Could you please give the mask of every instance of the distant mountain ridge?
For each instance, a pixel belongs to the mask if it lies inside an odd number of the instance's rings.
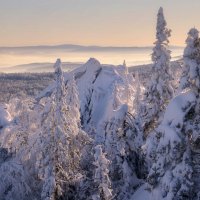
[[[143,47],[135,46],[124,47],[122,46],[99,46],[95,45],[87,46],[82,45],[66,44],[61,44],[59,45],[47,45],[29,46],[25,46],[7,47],[0,47],[0,52],[12,50],[57,50],[61,49],[62,50],[77,51],[98,51],[128,51],[141,50],[152,49],[152,46],[141,46]],[[184,47],[178,46],[171,46],[171,49],[178,48],[182,48]]]
[[[9,67],[0,68],[3,71],[7,71],[7,73],[10,73],[18,71],[22,73],[27,72],[31,73],[40,72],[53,72],[53,67],[52,69],[53,63],[49,62],[39,62],[37,63],[32,63],[17,65]],[[78,62],[63,62],[63,70],[66,71],[70,71],[78,67],[84,63]]]

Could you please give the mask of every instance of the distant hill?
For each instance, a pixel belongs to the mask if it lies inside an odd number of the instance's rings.
[[[14,51],[18,52],[31,51],[46,51],[59,50],[64,50],[74,52],[82,52],[87,51],[85,52],[92,51],[103,51],[101,52],[112,51],[116,52],[119,51],[126,51],[143,50],[152,49],[152,46],[145,46],[141,47],[133,46],[128,47],[118,46],[95,46],[97,45],[92,46],[88,46],[69,44],[62,44],[60,45],[47,45],[31,46],[27,46],[9,47],[0,47],[0,51],[1,53],[4,52]],[[171,49],[178,48],[182,49],[184,47],[176,46],[171,46]]]
[[[28,72],[32,73],[39,72],[53,72],[54,69],[53,68],[54,63],[30,63],[28,64],[16,65],[16,66],[1,68],[2,71],[6,71],[8,73],[17,72],[17,71],[21,73]],[[66,71],[70,71],[80,66],[83,63],[69,62],[64,62],[62,63],[63,67],[63,70]]]

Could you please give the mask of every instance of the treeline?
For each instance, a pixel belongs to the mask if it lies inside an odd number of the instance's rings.
[[[23,98],[27,96],[34,96],[36,95],[50,84],[53,80],[53,74],[51,73],[37,73],[33,74],[27,73],[21,73],[7,74],[1,73],[0,76],[0,86],[1,84],[0,91],[0,102],[2,103],[9,102],[9,100],[15,97]]]

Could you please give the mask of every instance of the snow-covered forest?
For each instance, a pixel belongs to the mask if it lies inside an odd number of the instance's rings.
[[[169,49],[169,43],[171,31],[167,26],[162,7],[157,14],[156,38],[152,52],[152,64],[128,68],[125,61],[120,66],[104,65],[94,58],[90,58],[85,64],[69,72],[63,72],[61,59],[57,59],[54,68],[54,74],[0,74],[1,89],[0,124],[0,200],[138,200],[200,200],[200,93],[200,44],[199,31],[195,28],[190,29],[186,38],[186,46],[181,60],[171,62],[171,53]]]

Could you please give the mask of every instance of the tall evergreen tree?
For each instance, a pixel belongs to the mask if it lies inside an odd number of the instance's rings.
[[[170,81],[172,78],[170,72],[170,58],[171,60],[170,52],[168,48],[169,39],[171,31],[166,26],[167,24],[164,17],[163,12],[163,8],[161,7],[158,12],[157,19],[156,34],[156,38],[155,47],[153,48],[152,59],[153,63],[151,80],[149,84],[145,93],[144,101],[144,105],[142,107],[143,116],[144,120],[144,129],[147,133],[154,129],[159,119],[161,113],[164,109],[168,101],[172,98],[173,94],[173,90],[171,86]]]
[[[191,109],[187,118],[185,122],[185,130],[187,134],[190,139],[189,141],[192,152],[193,168],[194,193],[196,194],[195,198],[199,198],[200,194],[199,190],[200,188],[200,182],[198,178],[197,178],[200,174],[200,140],[200,136],[199,131],[200,127],[199,123],[200,119],[200,94],[199,96],[200,90],[200,45],[199,32],[197,29],[193,28],[188,32],[188,36],[186,42],[187,45],[184,51],[184,63],[185,69],[184,69],[180,84],[180,88],[182,89],[186,88],[192,92],[193,92],[196,98],[196,102],[195,106]]]
[[[80,125],[80,104],[79,95],[75,79],[74,80],[74,76],[73,75],[69,81],[68,80],[67,89],[67,94],[66,99],[67,97],[66,101],[68,108],[71,114],[71,116],[70,117],[74,120],[72,121],[76,120],[75,121],[79,120],[79,127]],[[76,122],[75,124],[77,124]]]
[[[141,85],[140,81],[139,74],[137,71],[135,74],[135,97],[133,103],[133,107],[135,115],[139,116],[140,115],[139,111],[140,112],[139,108],[140,106],[140,101],[142,100],[141,97]]]
[[[61,66],[61,62],[58,58],[55,65],[55,90],[51,97],[52,99],[49,112],[45,119],[42,120],[42,128],[40,137],[42,150],[39,157],[38,163],[37,163],[40,168],[40,177],[44,180],[41,197],[46,200],[49,199],[53,200],[61,196],[62,196],[63,186],[63,182],[69,180],[70,172],[72,175],[71,167],[69,161],[69,143],[70,133],[67,127],[69,123],[67,118],[68,118],[66,99],[66,93],[63,74]]]
[[[72,190],[75,181],[78,175],[80,158],[80,153],[83,144],[78,140],[77,135],[79,135],[79,128],[80,128],[78,124],[80,120],[78,110],[73,117],[71,112],[77,109],[71,105],[67,106],[67,93],[64,81],[63,72],[61,66],[61,62],[58,58],[55,65],[55,89],[47,104],[45,105],[44,110],[41,116],[41,128],[40,128],[37,140],[37,147],[34,147],[37,161],[36,166],[39,171],[39,176],[43,183],[42,191],[41,195],[42,199],[58,199],[62,197],[65,198],[71,198],[75,196]],[[78,118],[75,120],[76,116]]]

